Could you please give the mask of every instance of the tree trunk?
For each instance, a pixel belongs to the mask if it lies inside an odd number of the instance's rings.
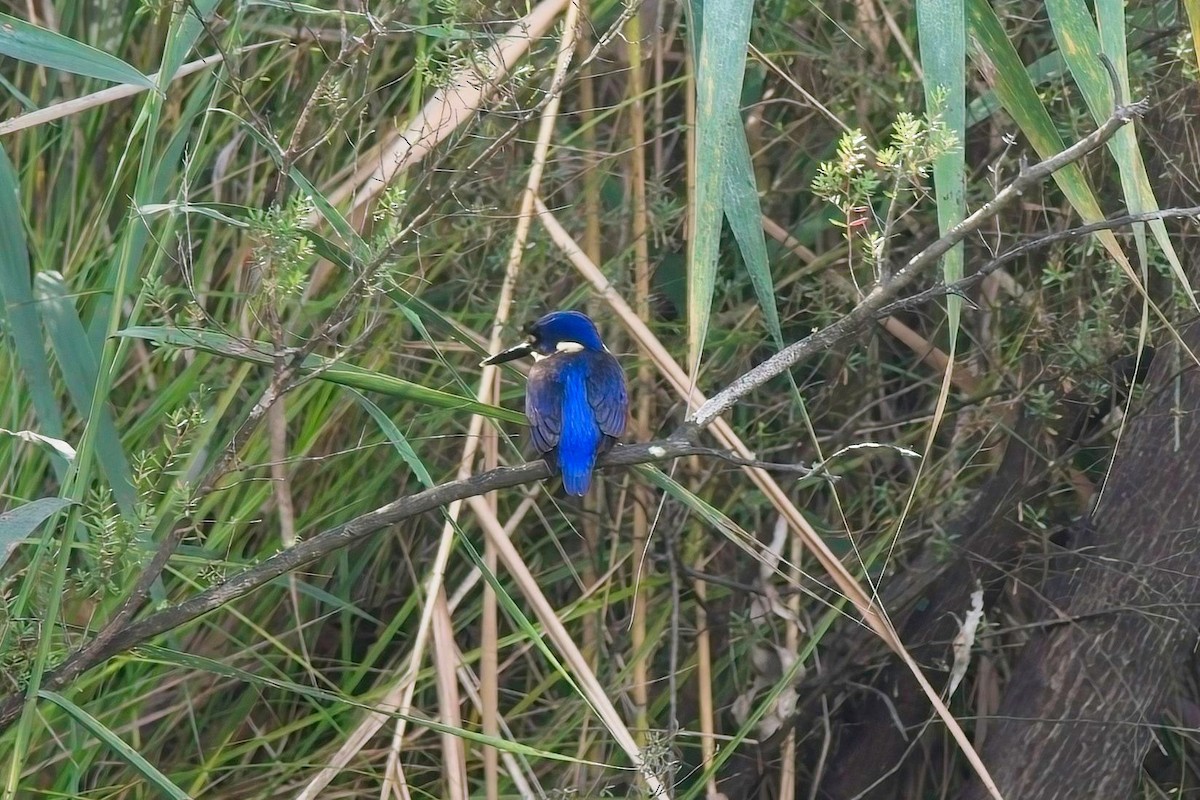
[[[1074,547],[1077,552],[1063,605],[1056,612],[1062,622],[1033,636],[1010,679],[982,755],[1005,797],[1022,800],[1056,800],[1130,797],[1169,687],[1195,645],[1195,599],[1200,591],[1200,422],[1200,371],[1190,356],[1168,347],[1157,356],[1149,377],[1150,403],[1129,425],[1115,455],[1110,474],[1092,521]],[[1190,351],[1200,353],[1200,324],[1187,327],[1182,336]],[[963,800],[988,797],[977,781],[962,791]]]
[[[1200,322],[1181,328],[1184,351],[1177,341],[1158,351],[1148,378],[1146,407],[1126,427],[1096,509],[1074,544],[1074,569],[1061,579],[1065,589],[1054,613],[1062,622],[1033,636],[1012,674],[982,750],[984,759],[1007,800],[1065,800],[1069,798],[1120,798],[1132,796],[1157,725],[1161,724],[1167,700],[1196,646],[1200,585],[1200,372],[1193,354],[1200,352]],[[1200,98],[1196,85],[1157,84],[1154,108],[1142,129],[1148,148],[1148,167],[1161,207],[1194,205],[1200,154],[1196,149],[1197,119],[1179,110],[1195,108]],[[1200,270],[1200,243],[1187,223],[1171,235],[1193,285]],[[960,800],[987,797],[977,780],[960,792]]]

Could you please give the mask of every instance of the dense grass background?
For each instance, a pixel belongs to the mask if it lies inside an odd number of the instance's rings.
[[[0,124],[0,283],[6,311],[0,359],[0,428],[47,437],[0,435],[0,506],[26,511],[0,530],[14,548],[0,575],[0,670],[4,691],[29,698],[0,741],[6,797],[264,797],[406,793],[412,797],[551,795],[639,796],[646,791],[622,746],[625,725],[652,772],[674,782],[676,797],[698,797],[799,704],[837,701],[819,654],[853,633],[858,617],[793,531],[802,517],[866,587],[903,571],[916,547],[953,549],[945,524],[968,506],[1019,406],[1047,410],[1068,389],[1107,398],[1107,363],[1193,307],[1164,228],[1053,245],[991,277],[960,318],[957,300],[907,313],[760,386],[726,416],[730,428],[765,462],[812,463],[851,444],[880,443],[835,458],[836,482],[777,475],[782,493],[772,500],[737,467],[715,459],[683,459],[656,482],[645,472],[609,471],[582,505],[538,484],[398,525],[100,665],[57,692],[38,691],[46,674],[111,620],[161,541],[181,541],[141,615],[215,585],[301,539],[459,473],[522,460],[519,375],[480,384],[479,355],[546,309],[574,307],[591,311],[634,385],[633,439],[662,437],[682,423],[690,403],[542,221],[533,221],[531,184],[546,208],[702,391],[711,394],[780,348],[845,315],[877,276],[911,256],[1015,176],[1021,156],[1049,155],[1101,123],[1114,103],[1108,71],[1087,53],[1107,52],[1126,99],[1165,77],[1195,76],[1196,55],[1174,3],[1058,3],[952,4],[665,3],[491,4],[469,0],[338,8],[270,0],[122,3],[12,3],[1,36],[5,123]],[[1025,239],[1118,211],[1155,208],[1132,132],[1000,216],[942,265],[948,278]],[[788,797],[820,784],[830,732],[797,730],[763,791]],[[538,616],[533,588],[497,563],[483,532],[502,525],[594,676],[562,666],[563,644]],[[1081,509],[1087,498],[1065,491],[1027,510],[1032,540]],[[421,112],[468,104],[425,154]],[[965,718],[995,678],[970,673],[951,706]],[[502,66],[506,32],[523,15],[545,22]],[[60,119],[19,123],[20,115],[76,98],[93,98]],[[1148,279],[1160,316],[1145,309],[1132,281]],[[1061,466],[1101,476],[1105,439],[1094,462]],[[114,84],[143,85],[145,92],[93,97]],[[878,152],[891,144],[905,157],[890,171]],[[1002,665],[1002,629],[983,648]],[[370,707],[403,712],[371,726]],[[184,63],[212,61],[174,80]],[[394,176],[397,147],[410,158]]]

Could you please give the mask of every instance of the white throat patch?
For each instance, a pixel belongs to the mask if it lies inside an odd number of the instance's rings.
[[[561,341],[556,344],[556,351],[562,353],[575,353],[583,351],[586,348],[582,344],[572,341]]]

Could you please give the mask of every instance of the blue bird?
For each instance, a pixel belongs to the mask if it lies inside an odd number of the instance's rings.
[[[583,496],[589,489],[592,471],[598,456],[608,451],[625,431],[629,404],[623,372],[617,359],[605,348],[595,325],[589,317],[577,311],[556,311],[542,317],[528,327],[526,341],[482,361],[483,365],[502,364],[531,354],[535,358],[526,386],[525,411],[530,424],[533,444],[553,472],[561,473],[564,489],[570,495]]]

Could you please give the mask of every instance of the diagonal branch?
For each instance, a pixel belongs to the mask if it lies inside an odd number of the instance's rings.
[[[518,466],[499,468],[463,479],[451,481],[399,499],[303,540],[291,547],[182,602],[155,612],[106,636],[97,636],[69,657],[42,681],[42,688],[53,691],[65,687],[86,670],[155,636],[174,629],[247,594],[277,578],[362,540],[387,527],[458,501],[548,478],[551,474],[546,464],[539,460]],[[731,454],[694,444],[680,437],[640,444],[618,446],[602,459],[600,466],[604,468],[663,462],[686,456],[714,456],[737,463],[742,460]],[[0,701],[0,730],[10,724],[21,711],[24,694],[9,694]],[[782,465],[786,471],[796,471],[793,465]],[[766,463],[756,465],[766,469],[774,466]]]
[[[858,305],[838,321],[787,347],[738,378],[698,409],[688,422],[697,428],[704,428],[749,393],[801,360],[829,348],[872,322],[881,310],[951,249],[1030,189],[1058,170],[1100,148],[1126,124],[1148,110],[1147,102],[1142,101],[1130,105],[1118,107],[1106,122],[1086,137],[1061,152],[1030,167],[1023,168],[1018,176],[994,198],[911,259],[890,279],[877,284]]]

